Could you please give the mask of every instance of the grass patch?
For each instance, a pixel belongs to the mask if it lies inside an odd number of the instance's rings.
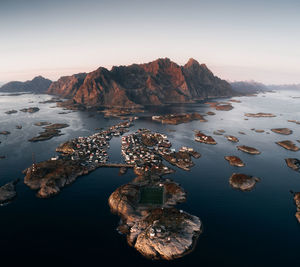
[[[140,204],[151,205],[161,205],[163,204],[163,200],[164,188],[162,187],[142,187],[140,193]]]

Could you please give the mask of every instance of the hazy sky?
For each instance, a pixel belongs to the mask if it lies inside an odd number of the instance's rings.
[[[167,57],[182,65],[192,56],[201,63],[206,63],[211,70],[222,78],[230,80],[255,80],[267,83],[300,83],[300,0],[227,0],[194,0],[87,0],[83,1],[75,0],[0,0],[0,81],[26,80],[40,74],[54,80],[63,75],[91,71],[100,66],[124,65],[151,61],[159,57]]]

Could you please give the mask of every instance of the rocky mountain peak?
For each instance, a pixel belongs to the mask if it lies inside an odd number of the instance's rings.
[[[228,83],[214,76],[205,65],[201,65],[194,59],[190,59],[184,66],[180,66],[168,58],[159,58],[158,60],[143,64],[134,64],[127,66],[114,66],[110,71],[105,68],[101,67],[94,71],[84,75],[79,78],[74,76],[64,77],[53,83],[49,88],[48,93],[55,94],[70,98],[80,104],[91,106],[109,106],[128,107],[144,105],[158,105],[172,103],[187,103],[208,97],[227,96],[233,95],[233,91]]]
[[[200,65],[198,61],[192,58],[190,58],[187,63],[186,63],[184,67],[199,66]]]

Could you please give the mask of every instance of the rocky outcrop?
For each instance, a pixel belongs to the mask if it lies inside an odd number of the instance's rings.
[[[19,181],[19,179],[16,180],[11,182],[4,185],[0,187],[0,205],[6,204],[13,200],[17,195],[15,187],[16,187],[16,185]]]
[[[37,107],[30,107],[28,108],[24,108],[19,111],[21,111],[25,113],[34,113],[39,111],[40,109]]]
[[[275,117],[277,116],[271,113],[264,113],[260,112],[258,113],[245,113],[245,116],[248,117],[260,118],[261,117]]]
[[[260,179],[256,177],[250,176],[245,174],[237,173],[233,173],[229,180],[230,185],[234,188],[243,191],[249,191],[253,189],[255,187],[256,183],[260,181]]]
[[[300,167],[300,160],[296,158],[286,158],[285,161],[287,165],[287,166],[296,171],[299,171]]]
[[[36,76],[33,80],[24,82],[15,81],[7,83],[0,87],[0,92],[15,92],[13,93],[20,92],[41,93],[45,93],[48,89],[52,81],[41,76]]]
[[[44,141],[54,138],[52,137],[60,136],[62,135],[60,129],[65,128],[70,126],[67,124],[61,123],[57,123],[53,124],[46,122],[39,122],[34,124],[37,126],[47,125],[44,128],[43,126],[44,131],[39,133],[39,135],[28,140],[28,141],[33,142]]]
[[[78,177],[88,173],[93,170],[87,167],[81,165],[79,162],[65,159],[61,159],[57,160],[49,160],[41,162],[24,170],[24,174],[26,175],[23,182],[33,190],[38,190],[37,196],[41,198],[47,198],[58,194],[62,188],[74,182]]]
[[[172,260],[183,256],[191,252],[196,243],[198,237],[202,231],[202,225],[200,219],[181,210],[177,210],[173,206],[186,200],[186,193],[179,185],[169,180],[164,180],[157,176],[150,175],[135,178],[131,183],[121,186],[109,197],[109,205],[113,213],[120,215],[122,219],[122,224],[117,228],[127,235],[127,242],[143,255],[148,258],[159,260],[159,259]],[[145,189],[154,189],[163,190],[164,198],[163,202],[159,204],[143,204],[141,193]]]
[[[155,60],[155,61],[145,64],[135,64],[128,66],[113,67],[110,71],[102,67],[88,74],[78,74],[71,76],[60,78],[57,82],[53,82],[48,91],[49,94],[54,94],[73,99],[74,103],[81,104],[87,106],[100,106],[129,107],[149,105],[158,105],[170,103],[188,103],[200,99],[218,96],[232,96],[234,93],[229,83],[216,77],[204,64],[200,65],[196,60],[190,59],[186,65],[180,66],[173,62],[169,58]]]
[[[201,114],[197,113],[187,113],[183,114],[170,114],[159,116],[152,116],[152,120],[162,122],[160,123],[166,124],[177,125],[183,123],[192,122],[190,121],[198,120],[201,122],[207,122],[207,121]]]
[[[239,157],[235,156],[225,156],[224,158],[228,161],[230,165],[238,167],[242,167],[246,165],[244,163]]]
[[[75,74],[71,76],[65,76],[61,77],[58,81],[52,82],[47,91],[47,93],[57,95],[59,95],[63,97],[73,97],[76,93],[77,91],[83,83],[84,80],[87,75],[86,73],[78,73],[80,74]]]
[[[208,136],[201,132],[200,131],[196,131],[195,134],[195,141],[196,141],[207,144],[213,144],[213,145],[217,144],[217,143],[212,136]]]
[[[288,150],[295,151],[295,152],[300,150],[300,148],[299,147],[295,145],[295,143],[289,140],[285,140],[283,141],[275,142],[275,143]]]
[[[256,155],[261,153],[258,149],[251,147],[243,145],[244,146],[237,146],[237,149],[246,153]]]
[[[19,112],[16,110],[11,110],[4,112],[9,115],[12,114]]]
[[[217,109],[215,110],[224,111],[229,111],[233,109],[233,105],[232,107],[231,103],[225,102],[208,102],[204,103],[207,104],[211,107]]]
[[[295,216],[299,223],[300,223],[300,192],[296,192],[295,194],[294,192],[294,202],[297,208],[297,212],[296,212]]]
[[[272,131],[272,132],[285,135],[289,135],[293,133],[293,131],[291,129],[287,128],[274,128],[270,130]]]
[[[9,135],[11,133],[8,131],[2,131],[1,130],[0,135]]]
[[[226,137],[228,141],[230,141],[234,143],[239,142],[239,139],[236,137],[231,135],[227,135],[224,137]]]

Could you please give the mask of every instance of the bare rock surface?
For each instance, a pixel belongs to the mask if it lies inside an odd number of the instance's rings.
[[[272,131],[272,132],[285,135],[289,135],[293,133],[294,132],[290,129],[286,128],[274,128],[270,130]]]
[[[300,192],[296,192],[298,193],[294,193],[294,202],[297,208],[297,211],[295,215],[297,220],[298,220],[299,224],[300,222]]]
[[[28,108],[24,108],[19,111],[21,111],[25,113],[34,113],[39,111],[40,109],[37,107],[30,107]]]
[[[238,167],[242,167],[246,165],[244,163],[239,157],[235,156],[225,156],[224,158],[228,161],[230,165]]]
[[[192,121],[197,120],[201,122],[207,122],[207,121],[201,114],[197,113],[187,113],[183,114],[170,114],[159,116],[152,116],[152,120],[157,121],[158,121],[164,124],[177,125],[182,123],[186,123]]]
[[[299,171],[300,167],[300,160],[296,158],[286,158],[285,161],[287,165],[287,166],[296,171]]]
[[[19,181],[19,179],[16,180],[11,182],[10,182],[0,187],[0,205],[3,205],[8,203],[14,199],[17,195],[16,190],[16,185]]]
[[[294,120],[288,120],[288,122],[291,122],[296,124],[300,124],[300,121]]]
[[[264,113],[260,112],[258,113],[245,113],[245,116],[248,117],[260,118],[261,117],[275,117],[277,116],[271,113]]]
[[[282,147],[288,150],[293,151],[299,151],[300,148],[299,147],[295,145],[295,143],[289,140],[283,140],[285,141],[280,141],[275,143]]]
[[[8,131],[2,131],[1,130],[0,135],[9,135],[11,133]]]
[[[174,62],[167,58],[161,58],[145,64],[135,64],[128,66],[116,66],[109,70],[103,67],[89,73],[81,73],[70,76],[61,77],[58,81],[52,83],[48,89],[48,93],[62,96],[71,100],[66,107],[70,108],[73,105],[81,105],[85,107],[97,106],[116,107],[140,107],[146,105],[160,105],[172,103],[191,103],[198,99],[210,98],[216,96],[231,96],[236,94],[232,89],[229,83],[214,76],[205,64],[199,64],[195,59],[190,59],[184,66],[180,66]]]
[[[241,151],[246,152],[246,153],[256,155],[261,153],[259,150],[253,147],[251,147],[243,145],[244,146],[237,146],[237,149]]]
[[[239,139],[236,137],[231,135],[227,135],[224,137],[226,137],[228,141],[235,142],[233,143],[239,142]]]
[[[230,185],[234,188],[243,191],[249,191],[253,189],[255,187],[256,183],[260,181],[260,179],[256,177],[250,176],[245,174],[237,173],[233,173],[229,180]]]
[[[36,165],[26,169],[24,172],[25,174],[24,183],[32,189],[37,191],[38,189],[37,196],[41,198],[47,198],[58,194],[62,188],[74,182],[76,179],[78,177],[88,173],[93,170],[88,168],[81,165],[76,161],[67,160],[63,159],[57,160],[49,160],[38,163]]]
[[[14,114],[18,112],[17,110],[11,110],[4,112],[9,115],[12,114]]]
[[[204,104],[207,104],[211,107],[217,110],[224,111],[229,111],[233,109],[233,105],[232,107],[231,103],[227,102],[207,102]]]

